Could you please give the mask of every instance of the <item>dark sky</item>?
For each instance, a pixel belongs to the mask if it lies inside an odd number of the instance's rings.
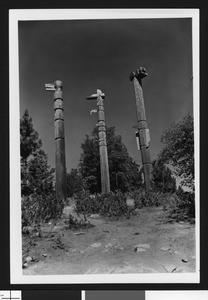
[[[191,19],[173,19],[166,19],[74,20],[58,21],[19,21],[19,45],[20,95],[20,110],[21,116],[27,107],[33,120],[34,127],[39,133],[43,144],[43,148],[48,155],[50,165],[54,166],[55,156],[53,102],[53,92],[46,92],[43,84],[63,80],[64,115],[65,119],[66,162],[68,172],[73,168],[77,167],[81,152],[81,145],[86,134],[90,133],[97,122],[96,114],[90,115],[90,111],[96,107],[96,101],[87,101],[86,97],[100,89],[107,95],[104,102],[106,121],[106,126],[115,126],[117,133],[122,135],[123,141],[134,160],[141,166],[141,157],[136,146],[135,131],[132,127],[136,124],[136,115],[133,85],[129,80],[129,74],[140,66],[145,67],[149,76],[143,80],[143,87],[146,113],[151,139],[150,149],[153,160],[164,146],[159,142],[163,130],[168,129],[172,122],[177,121],[187,113],[192,113],[193,109],[192,74],[192,28]]]

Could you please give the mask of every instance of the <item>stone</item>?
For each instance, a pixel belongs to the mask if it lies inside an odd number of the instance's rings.
[[[32,226],[25,226],[24,228],[23,226],[22,232],[26,234],[32,234],[32,233],[34,229]]]
[[[25,258],[25,262],[27,263],[31,261],[32,261],[32,257],[29,256]]]
[[[122,245],[119,244],[115,246],[115,249],[118,250],[124,250],[124,249]]]
[[[160,248],[162,251],[170,251],[170,248],[168,247],[164,247]]]
[[[94,218],[93,219],[99,218],[99,214],[92,214],[88,217],[90,218]]]
[[[148,244],[139,244],[135,246],[134,249],[135,252],[143,252],[149,249],[150,247],[150,245]]]
[[[42,254],[43,257],[47,257],[47,254]]]
[[[90,246],[90,247],[95,248],[97,248],[101,246],[101,243],[95,243],[91,245]]]
[[[103,253],[107,252],[109,249],[110,248],[108,248],[104,250]]]
[[[181,267],[176,267],[176,270],[173,270],[173,272],[179,273],[183,271]]]
[[[70,252],[73,253],[77,252],[77,249],[70,249]],[[82,253],[82,252],[85,253],[83,251],[79,251]]]
[[[86,232],[77,232],[72,234],[76,235],[79,235],[86,234]]]
[[[108,248],[108,249],[113,247],[112,243],[110,243],[104,246],[107,248]]]
[[[140,248],[149,249],[150,247],[150,245],[148,244],[139,244],[134,247],[136,248]]]
[[[140,248],[138,247],[133,250],[136,252],[143,252],[148,250],[144,248]]]
[[[172,273],[176,271],[177,270],[177,266],[173,265],[165,265],[165,269],[168,273]]]
[[[129,207],[134,207],[135,205],[135,200],[133,199],[127,199],[126,201],[126,205]]]
[[[188,259],[184,258],[182,258],[182,262],[187,263],[188,261]]]

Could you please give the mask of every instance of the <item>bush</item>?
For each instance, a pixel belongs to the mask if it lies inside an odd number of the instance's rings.
[[[167,210],[168,217],[177,221],[184,220],[189,220],[195,218],[195,198],[194,193],[186,192],[182,192],[180,191],[170,195],[166,198],[166,202],[164,202],[164,209]]]
[[[64,222],[67,224],[67,228],[70,229],[76,230],[90,228],[95,226],[93,225],[89,222],[89,219],[88,221],[85,215],[84,216],[84,220],[82,219],[79,220],[74,217],[70,214],[69,213],[69,217],[67,221]]]
[[[134,199],[135,201],[135,208],[140,208],[148,206],[158,206],[162,204],[163,203],[164,197],[165,195],[161,192],[150,191],[149,193],[146,193],[144,189],[140,189],[136,190],[132,191],[134,192],[129,193],[130,197]]]
[[[191,219],[195,217],[195,206],[194,193],[184,192],[181,188],[175,193],[166,193],[151,191],[147,194],[144,189],[139,189],[127,194],[129,195],[127,197],[124,193],[120,192],[103,195],[92,195],[88,192],[83,192],[79,194],[76,203],[76,209],[78,213],[95,214],[97,213],[104,216],[113,217],[119,217],[123,215],[129,217],[130,213],[133,214],[135,209],[138,208],[153,206],[163,206],[164,211],[166,211],[167,217],[177,221],[183,220],[187,220]],[[134,199],[135,206],[133,208],[129,208],[126,202],[129,197]]]
[[[22,197],[22,227],[28,226],[32,226],[33,227],[42,222],[43,221],[47,222],[51,219],[55,219],[61,216],[63,209],[63,204],[58,202],[55,195],[55,192],[50,193],[52,194],[46,195],[42,195],[34,193],[34,194],[27,196]]]
[[[98,213],[105,216],[114,217],[118,217],[122,215],[124,215],[128,213],[128,207],[126,203],[126,196],[121,192],[105,194],[100,195],[100,194],[95,195],[91,195],[87,192],[84,192],[80,194],[79,195],[76,202],[76,208],[78,213],[83,212],[88,214],[97,213]]]

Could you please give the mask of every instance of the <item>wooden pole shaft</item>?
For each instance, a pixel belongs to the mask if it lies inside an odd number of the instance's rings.
[[[132,80],[133,80],[134,89],[136,105],[137,124],[139,141],[141,151],[141,155],[143,167],[144,179],[145,184],[146,192],[149,192],[151,188],[151,178],[152,166],[151,162],[149,145],[147,145],[147,124],[145,110],[143,92],[141,82],[141,77],[139,80],[135,75]]]
[[[98,96],[97,102],[98,120],[98,124],[99,144],[100,159],[101,177],[101,186],[102,194],[109,193],[110,191],[110,183],[109,174],[108,155],[107,151],[106,134],[105,120],[104,109],[103,100],[101,96]]]
[[[63,105],[62,88],[62,83],[61,81],[57,81],[55,82],[54,103],[54,115],[55,137],[55,155],[56,177],[56,195],[57,199],[61,201],[65,201],[66,199],[66,170],[65,149],[64,127]]]

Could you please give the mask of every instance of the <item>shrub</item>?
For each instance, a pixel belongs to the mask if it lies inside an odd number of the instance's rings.
[[[166,197],[166,202],[164,202],[164,208],[167,212],[168,217],[177,221],[184,220],[189,220],[195,218],[195,198],[194,193],[186,192],[182,192],[180,191],[170,195]]]
[[[67,228],[70,229],[76,230],[90,228],[95,226],[93,225],[89,222],[89,219],[88,221],[85,215],[84,216],[84,220],[81,219],[79,220],[74,217],[70,214],[69,213],[69,217],[67,221],[64,222],[67,224]]]
[[[103,194],[101,195],[99,194],[91,196],[88,192],[84,192],[80,194],[79,195],[76,202],[76,208],[78,213],[80,212],[84,212],[88,214],[94,213],[98,213],[102,215],[112,217],[112,216],[117,217],[124,215],[128,212],[128,207],[126,203],[126,199],[125,195],[121,192],[114,193],[112,192],[108,194]]]
[[[51,219],[55,219],[61,216],[63,208],[63,204],[58,202],[54,192],[50,192],[52,193],[47,195],[42,195],[34,193],[34,194],[27,196],[22,197],[22,227],[28,226],[32,226],[33,227],[40,223],[40,222],[44,221],[46,222]]]
[[[148,206],[158,206],[162,204],[163,203],[164,195],[163,193],[159,192],[151,191],[148,193],[146,193],[144,189],[137,189],[139,190],[135,190],[128,194],[135,200],[135,208],[140,208]]]

